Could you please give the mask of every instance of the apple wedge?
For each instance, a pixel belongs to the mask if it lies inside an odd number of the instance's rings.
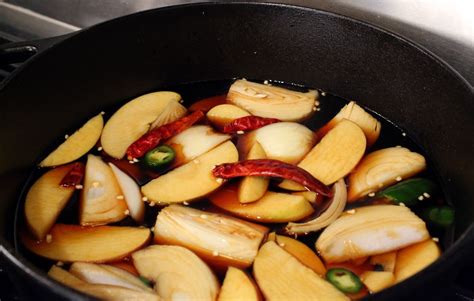
[[[83,262],[75,262],[70,266],[69,272],[81,279],[89,283],[98,284],[105,284],[118,286],[131,289],[133,290],[146,291],[153,293],[153,290],[142,282],[139,278],[128,272],[116,267],[107,265]]]
[[[220,301],[258,301],[262,300],[260,293],[256,285],[252,279],[243,270],[230,266],[227,271],[217,300]]]
[[[229,185],[210,195],[209,198],[214,205],[234,215],[239,216],[248,220],[267,223],[281,223],[300,220],[315,212],[311,205],[304,197],[290,194],[267,191],[265,195],[258,201],[246,204],[241,204],[238,199],[237,185]]]
[[[269,182],[269,178],[263,177],[255,177],[247,176],[242,179],[239,184],[238,193],[238,198],[240,203],[248,203],[253,202],[261,198],[266,192],[268,188]],[[265,152],[261,146],[257,141],[249,152],[247,156],[247,160],[256,159],[267,159]]]
[[[208,120],[216,127],[222,129],[226,125],[230,123],[234,120],[245,116],[249,116],[251,114],[237,106],[229,104],[222,104],[212,108],[212,109],[208,111],[206,115]]]
[[[101,137],[101,144],[105,152],[113,158],[120,159],[124,156],[128,147],[134,142],[148,131],[153,123],[158,119],[163,112],[166,112],[167,106],[172,102],[180,102],[181,96],[174,92],[163,91],[143,95],[130,101],[124,105],[112,115],[105,125]]]
[[[78,130],[73,134],[42,161],[39,164],[40,167],[48,167],[62,165],[77,160],[88,152],[95,146],[101,135],[103,127],[103,118],[101,114],[99,114],[88,121]]]
[[[264,244],[259,251],[254,263],[253,270],[254,277],[266,300],[351,300],[328,282],[323,279],[316,273],[280,247],[274,241],[269,241]]]
[[[422,171],[426,168],[426,162],[424,157],[420,154],[413,152],[406,148],[400,147],[392,147],[375,151],[365,156],[358,165],[352,172],[349,177],[348,201],[352,202],[393,184],[400,180],[409,178]]]
[[[100,225],[119,221],[126,217],[127,206],[123,195],[119,185],[110,167],[105,163],[99,157],[89,154],[87,160],[85,171],[84,186],[80,200],[80,206],[79,221],[81,225]]]
[[[154,245],[136,252],[132,254],[133,262],[141,276],[153,281],[156,283],[155,288],[159,296],[165,300],[215,300],[219,291],[219,282],[208,266],[197,256],[192,252],[180,246]]]
[[[349,120],[357,124],[363,131],[366,137],[367,141],[367,148],[374,144],[378,138],[380,134],[381,128],[381,123],[375,118],[358,105],[353,100],[343,107],[339,113],[324,126],[318,131],[318,136],[322,137],[333,128],[341,121],[345,119]]]
[[[366,139],[363,131],[354,123],[348,120],[342,120],[330,131],[322,139],[305,157],[298,165],[310,173],[316,178],[326,185],[329,185],[346,176],[355,167],[362,157],[366,148]],[[292,190],[305,190],[303,186],[288,180],[284,180],[280,185],[281,188]]]
[[[32,185],[27,194],[25,204],[25,217],[28,228],[37,240],[42,240],[53,225],[61,212],[75,191],[74,187],[63,187],[60,184],[65,175],[71,170],[72,164],[51,169],[44,174]]]
[[[22,233],[21,238],[24,245],[32,252],[38,255],[54,260],[66,262],[82,261],[87,262],[102,262],[118,260],[128,255],[148,242],[150,235],[150,230],[146,228],[122,227],[112,226],[83,227],[75,225],[56,224],[52,228],[48,237],[44,240],[39,242],[31,238],[26,233]]]
[[[407,247],[398,251],[394,274],[395,274],[395,282],[398,283],[412,276],[420,271],[425,268],[439,258],[441,254],[440,250],[437,244],[433,240],[429,239],[424,241]]]
[[[159,212],[154,229],[154,239],[157,244],[164,244],[179,245],[191,250],[197,254],[207,262],[215,266],[235,266],[245,268],[251,265],[257,253],[259,246],[268,230],[265,227],[220,214],[211,213],[179,205],[170,205]]]
[[[52,266],[48,273],[48,276],[62,284],[70,287],[83,293],[91,295],[102,300],[132,300],[155,301],[161,300],[157,295],[153,293],[129,289],[118,286],[99,284],[90,284],[78,278],[69,272],[62,269],[56,266]]]
[[[142,193],[147,197],[149,201],[160,203],[179,203],[194,200],[204,196],[219,188],[223,183],[222,179],[216,179],[211,172],[215,165],[226,163],[232,163],[238,161],[238,153],[236,148],[231,141],[227,141],[192,161],[185,164],[151,181],[142,187]]]
[[[316,141],[316,137],[313,132],[306,127],[300,124],[292,122],[277,122],[253,131],[240,137],[238,141],[238,147],[243,156],[247,155],[252,147],[257,142],[261,145],[268,159],[273,159],[282,161],[291,164],[296,164],[310,151]]]
[[[142,196],[138,184],[128,175],[113,164],[109,162],[109,165],[118,183],[123,194],[128,208],[130,212],[132,218],[139,223],[143,221],[144,217],[145,209],[145,205],[142,200]]]
[[[285,121],[301,121],[309,117],[314,111],[316,100],[319,95],[316,90],[310,90],[306,93],[298,92],[279,87],[261,84],[243,80],[237,80],[230,86],[227,96],[227,102],[235,105],[249,112],[253,115],[264,117],[275,118]]]
[[[423,221],[406,207],[394,205],[373,205],[355,209],[355,213],[341,216],[327,227],[323,231],[316,242],[316,248],[326,263],[341,262],[357,259],[362,257],[380,254],[396,250],[429,238],[429,234]]]
[[[217,132],[211,126],[201,125],[197,125],[189,128],[168,140],[166,144],[170,146],[175,150],[176,156],[172,167],[177,167],[189,162],[212,149],[218,145],[230,139],[231,136]]]

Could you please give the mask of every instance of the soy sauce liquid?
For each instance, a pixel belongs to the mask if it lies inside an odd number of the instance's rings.
[[[417,206],[411,209],[419,216],[420,210],[426,206],[446,204],[442,192],[442,188],[438,181],[439,177],[433,169],[427,156],[423,149],[412,140],[409,133],[400,128],[390,121],[368,108],[363,107],[382,123],[381,133],[377,141],[366,153],[387,147],[402,146],[424,155],[427,160],[427,170],[416,176],[427,178],[437,183],[438,191],[436,195],[429,199],[422,202]],[[154,91],[165,90],[174,91],[180,94],[185,101],[183,105],[187,107],[198,100],[219,95],[225,95],[233,80],[196,82],[158,88]],[[47,169],[34,168],[20,196],[16,210],[15,225],[15,247],[18,252],[46,272],[55,262],[40,257],[30,252],[22,246],[18,233],[25,230],[24,209],[25,198],[29,188]],[[323,92],[319,96],[320,111],[315,112],[312,118],[302,123],[312,130],[316,130],[324,125],[336,115],[349,101],[345,99]],[[79,192],[77,190],[58,218],[57,223],[72,224],[78,224],[79,200]],[[139,225],[130,217],[110,225],[127,226],[138,226],[153,227],[161,207],[157,206],[152,207],[146,206],[144,223]],[[427,223],[428,229],[432,237],[439,238],[441,249],[449,248],[454,240],[454,225],[447,229],[433,228]],[[313,250],[315,242],[320,233],[320,231],[297,236],[297,239],[306,244]],[[215,212],[223,212],[205,200],[192,202],[189,206],[199,209]],[[299,91],[307,91],[308,88],[293,84],[268,81],[272,84]],[[118,106],[103,109],[106,113],[104,117],[108,118],[128,100],[117,100]],[[263,224],[279,234],[286,224]],[[105,155],[94,148],[90,153],[97,155]],[[58,145],[51,145],[50,151],[54,150]],[[79,161],[86,162],[86,155]],[[143,179],[147,179],[147,175],[143,175]]]

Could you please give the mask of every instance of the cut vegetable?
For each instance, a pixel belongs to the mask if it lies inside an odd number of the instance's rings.
[[[310,221],[303,223],[290,223],[286,226],[286,230],[290,233],[305,233],[319,230],[329,225],[333,222],[340,216],[344,209],[346,204],[347,196],[347,192],[344,180],[340,179],[339,181],[335,183],[333,188],[334,194],[331,200],[329,206],[321,215],[314,219]]]
[[[87,122],[51,153],[39,164],[42,167],[56,166],[68,163],[78,159],[84,155],[95,146],[101,135],[103,127],[103,116],[100,114],[91,119]]]
[[[362,157],[366,148],[366,139],[362,130],[354,123],[348,120],[342,120],[329,132],[322,139],[304,158],[297,166],[307,171],[324,184],[329,185],[344,177],[355,167]],[[304,187],[290,181],[283,181],[280,185],[281,188],[293,190],[304,190]]]
[[[257,116],[275,118],[285,121],[300,121],[305,119],[312,114],[318,94],[317,90],[311,90],[306,93],[297,92],[278,87],[260,84],[244,80],[238,80],[233,83],[228,92],[227,97],[228,102],[238,106]]]
[[[147,152],[141,161],[143,166],[147,168],[159,171],[165,169],[170,166],[175,158],[175,154],[174,150],[170,147],[166,145],[161,145]]]
[[[375,143],[379,136],[381,128],[381,123],[375,118],[358,105],[353,101],[351,101],[342,108],[340,112],[323,127],[318,131],[318,135],[323,136],[333,128],[341,121],[345,119],[349,120],[357,124],[363,131],[366,137],[367,141],[367,148],[368,148]]]
[[[431,181],[427,179],[421,178],[414,178],[399,183],[387,188],[380,192],[375,196],[378,198],[385,198],[396,204],[403,203],[408,206],[415,206],[421,201],[434,195],[436,188],[435,184]]]
[[[455,209],[451,207],[447,206],[432,206],[423,209],[421,215],[430,225],[434,225],[443,228],[451,226],[454,222],[455,216]]]
[[[87,262],[102,262],[118,260],[128,255],[148,242],[150,235],[149,229],[144,228],[109,226],[85,227],[74,225],[57,224],[53,226],[47,239],[40,242],[30,238],[26,233],[22,233],[21,238],[22,242],[29,250],[38,255],[54,260],[66,262],[82,261]]]
[[[319,237],[316,243],[316,247],[319,252],[326,262],[340,262],[383,253],[395,250],[427,239],[429,235],[424,222],[406,207],[393,205],[374,205],[355,209],[354,213],[341,216],[324,230]]]
[[[153,129],[161,126],[175,121],[185,116],[187,112],[187,109],[177,101],[170,101],[163,111],[159,114],[156,120],[151,124],[150,129]]]
[[[326,279],[338,289],[345,293],[356,294],[361,290],[363,286],[361,281],[357,275],[350,271],[342,268],[332,268],[327,271],[326,275]]]
[[[394,274],[395,274],[395,282],[397,283],[402,281],[412,276],[420,271],[425,268],[439,258],[441,254],[440,250],[437,244],[433,240],[429,239],[424,241],[410,246],[398,251]]]
[[[214,107],[208,111],[206,115],[208,120],[214,125],[221,129],[225,126],[232,122],[232,121],[241,117],[250,116],[250,113],[242,109],[237,106],[229,104],[222,104]]]
[[[219,294],[218,301],[257,301],[261,300],[261,296],[259,291],[256,285],[252,279],[243,271],[237,268],[230,266],[227,271],[225,276],[224,281]]]
[[[362,160],[349,176],[349,182],[348,201],[352,202],[363,197],[375,192],[396,182],[400,179],[406,179],[420,172],[426,168],[425,158],[420,154],[413,152],[406,148],[400,147],[392,147],[375,151],[365,156]]]
[[[152,123],[159,117],[161,113],[165,111],[170,102],[180,102],[181,96],[174,92],[163,91],[143,95],[130,101],[124,105],[112,115],[105,125],[101,138],[101,144],[105,152],[114,158],[119,159],[123,158],[128,147],[135,141],[147,132],[150,128]]]
[[[251,265],[257,253],[259,247],[267,231],[265,227],[222,215],[203,211],[178,205],[171,205],[161,210],[159,214],[154,228],[155,242],[162,244],[180,245],[193,251],[207,261],[218,266],[226,266],[230,265],[244,268]]]
[[[393,272],[395,267],[396,261],[397,253],[398,252],[395,251],[391,252],[375,255],[370,258],[370,263],[373,265],[379,266],[381,267],[383,271]]]
[[[136,252],[132,256],[135,265],[141,276],[151,280],[156,283],[155,289],[160,297],[166,300],[215,300],[219,290],[219,283],[215,276],[206,264],[197,256],[192,252],[182,247],[178,246],[154,245]]]
[[[262,246],[255,260],[253,271],[256,281],[266,300],[348,300],[350,299],[332,285],[323,279],[311,269],[307,267],[280,247],[274,241],[269,241]]]
[[[393,285],[395,280],[394,276],[392,272],[380,271],[382,272],[376,271],[366,271],[361,275],[361,279],[364,284],[368,287],[371,292],[375,293],[387,288]]]
[[[256,201],[262,197],[266,192],[268,188],[269,182],[269,178],[263,177],[252,177],[244,177],[240,182],[238,190],[238,197],[240,203],[248,203]],[[266,155],[264,150],[258,142],[256,142],[247,155],[247,159],[266,159]]]

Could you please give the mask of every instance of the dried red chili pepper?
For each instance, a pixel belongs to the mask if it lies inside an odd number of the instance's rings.
[[[279,119],[272,118],[268,118],[256,116],[246,116],[244,117],[238,118],[234,120],[230,123],[224,126],[223,132],[229,134],[235,133],[239,131],[244,131],[257,129],[270,124],[280,122]]]
[[[227,163],[216,166],[212,171],[213,175],[216,177],[227,179],[236,177],[249,176],[262,176],[283,178],[294,181],[304,186],[308,189],[324,196],[331,197],[333,193],[330,188],[326,186],[305,170],[299,167],[281,161],[268,159],[257,159],[255,160],[249,160],[233,163]]]
[[[76,162],[71,169],[63,178],[59,184],[63,187],[72,187],[81,184],[85,169],[84,164],[79,162]]]
[[[196,111],[188,115],[173,122],[166,124],[154,129],[149,132],[145,134],[131,145],[127,148],[127,158],[130,160],[134,158],[139,158],[143,156],[146,152],[156,147],[160,142],[162,140],[170,138],[178,134],[188,128],[195,123],[205,115],[202,111]]]

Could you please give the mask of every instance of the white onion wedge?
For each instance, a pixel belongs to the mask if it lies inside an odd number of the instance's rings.
[[[393,205],[374,205],[355,209],[354,214],[345,214],[329,225],[321,234],[316,242],[316,247],[319,252],[326,262],[340,262],[383,253],[399,249],[424,240],[430,237],[424,222],[406,207]]]
[[[344,180],[340,179],[339,181],[334,184],[333,189],[334,194],[329,206],[321,215],[314,219],[310,221],[303,223],[297,223],[291,222],[286,226],[286,230],[290,233],[305,233],[319,230],[329,225],[339,217],[343,211],[346,204],[347,198],[347,191]]]

